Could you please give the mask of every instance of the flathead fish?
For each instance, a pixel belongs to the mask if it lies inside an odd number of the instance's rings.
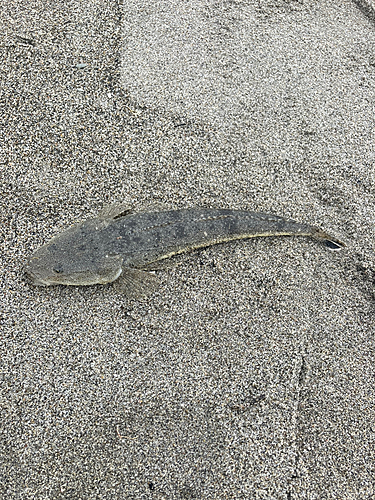
[[[124,292],[131,297],[138,297],[149,293],[154,290],[157,283],[155,275],[145,271],[153,263],[192,250],[234,240],[266,236],[309,236],[325,242],[330,248],[339,249],[345,244],[316,227],[273,215],[255,212],[226,209],[208,209],[204,208],[135,213],[121,204],[103,209],[96,218],[90,219],[75,225],[53,238],[30,257],[25,268],[27,274],[35,285],[85,285],[104,284],[117,281]]]

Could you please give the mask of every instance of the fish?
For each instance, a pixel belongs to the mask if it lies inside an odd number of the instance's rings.
[[[60,285],[84,286],[117,282],[117,288],[132,298],[139,298],[153,292],[158,287],[158,279],[150,270],[155,263],[192,250],[235,240],[268,236],[308,236],[324,242],[330,249],[341,249],[345,244],[317,227],[270,214],[242,210],[199,208],[157,211],[135,211],[122,203],[103,208],[97,216],[74,225],[52,239],[33,253],[26,262],[25,271],[32,284],[41,286]]]

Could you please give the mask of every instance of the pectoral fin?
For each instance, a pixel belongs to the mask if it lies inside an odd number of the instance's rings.
[[[124,268],[119,278],[114,284],[115,288],[125,294],[129,298],[136,299],[147,296],[152,293],[159,287],[159,279],[154,275],[144,271],[136,269]]]

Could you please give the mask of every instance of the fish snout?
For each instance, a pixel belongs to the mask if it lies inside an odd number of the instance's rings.
[[[32,267],[29,262],[24,266],[24,272],[27,278],[28,282],[34,285],[41,286],[48,286],[48,283],[47,283],[40,279],[32,268]]]

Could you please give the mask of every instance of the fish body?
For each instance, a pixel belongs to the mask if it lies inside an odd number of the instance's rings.
[[[328,242],[331,247],[341,248],[344,244],[335,238],[308,224],[303,224],[277,216],[262,213],[227,209],[208,209],[204,208],[134,213],[120,205],[105,209],[96,217],[75,225],[53,238],[32,255],[26,264],[26,272],[35,285],[84,285],[103,284],[115,281],[121,277],[126,291],[135,295],[144,295],[148,288],[152,288],[152,281],[155,277],[143,271],[150,264],[187,251],[229,241],[260,236],[297,235],[314,237]]]

